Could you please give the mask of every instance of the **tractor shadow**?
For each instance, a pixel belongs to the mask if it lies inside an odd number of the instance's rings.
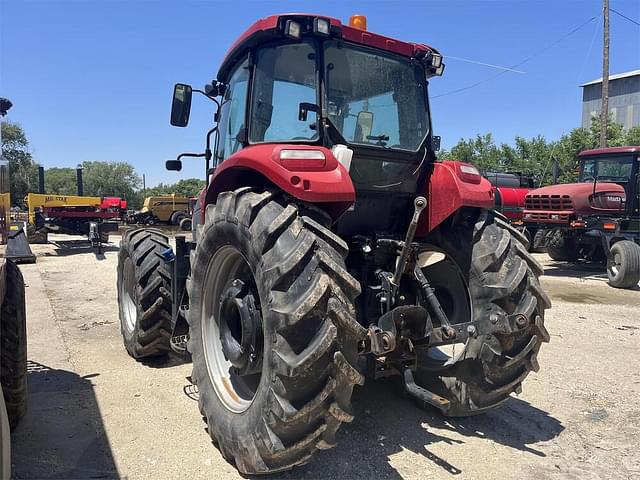
[[[409,451],[424,458],[428,464],[443,474],[455,476],[464,473],[456,460],[458,450],[454,449],[444,458],[433,452],[431,446],[465,444],[467,439],[484,439],[522,452],[545,458],[544,452],[536,449],[534,444],[554,439],[564,430],[564,426],[554,417],[524,401],[512,398],[496,409],[480,416],[464,418],[446,418],[434,409],[422,410],[410,399],[403,396],[389,380],[369,384],[355,392],[353,399],[356,417],[352,424],[343,426],[338,434],[338,447],[318,454],[309,465],[297,469],[276,478],[341,478],[348,472],[358,472],[358,478],[402,479],[402,474],[392,465],[391,457],[396,454]],[[425,477],[429,476],[428,470],[420,466],[421,460],[415,459],[416,468],[422,470]]]
[[[81,377],[70,371],[55,369],[30,360],[27,365],[28,397],[28,409],[25,416],[12,434],[12,450],[13,478],[63,479],[72,478],[119,478],[118,472],[103,423],[91,380],[96,374]]]
[[[53,252],[45,252],[42,256],[53,256],[62,257],[89,253],[93,253],[97,260],[106,260],[105,252],[116,252],[119,250],[118,246],[111,243],[103,244],[101,253],[99,253],[97,247],[93,247],[88,240],[50,240],[49,244],[54,246]]]

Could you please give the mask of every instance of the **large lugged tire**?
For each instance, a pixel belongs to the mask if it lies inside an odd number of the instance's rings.
[[[0,320],[0,378],[11,429],[15,428],[26,412],[27,406],[27,341],[24,279],[18,267],[11,261],[7,260],[5,265],[6,275],[6,289],[4,301],[1,307]]]
[[[640,246],[632,241],[626,240],[615,242],[611,249],[611,255],[607,262],[607,272],[610,285],[617,288],[632,288],[637,286],[640,281]]]
[[[472,219],[442,233],[438,244],[455,260],[467,282],[469,299],[474,320],[487,319],[494,315],[522,314],[527,322],[526,327],[514,334],[477,336],[468,340],[453,356],[444,358],[438,350],[430,349],[419,353],[416,383],[450,401],[450,407],[447,414],[451,416],[465,416],[477,414],[497,406],[508,398],[512,392],[519,393],[524,379],[532,371],[538,371],[537,355],[542,343],[550,340],[544,325],[544,310],[550,307],[550,301],[541,288],[538,279],[544,270],[526,250],[526,238],[506,222],[487,211],[481,213],[474,226]]]
[[[548,234],[547,241],[547,253],[553,260],[562,261],[575,262],[578,258],[578,246],[574,239],[567,237],[562,230],[554,230]]]
[[[171,276],[169,267],[162,256],[163,252],[170,248],[167,237],[159,230],[147,228],[140,228],[126,231],[121,241],[117,269],[117,283],[119,314],[124,345],[131,356],[138,359],[163,355],[170,351],[171,321],[172,302],[171,297]]]
[[[207,206],[205,225],[200,228],[198,245],[191,258],[192,272],[188,281],[190,338],[188,346],[193,358],[193,380],[198,385],[200,410],[206,418],[210,434],[227,460],[234,463],[244,474],[267,473],[285,470],[308,462],[316,450],[334,447],[336,431],[342,423],[352,421],[350,398],[355,384],[363,384],[364,378],[355,368],[358,341],[364,338],[367,331],[356,322],[353,301],[360,291],[359,285],[346,271],[344,259],[347,253],[347,244],[309,214],[304,206],[295,205],[283,194],[244,188],[221,194],[216,205]],[[242,375],[230,368],[228,351],[223,355],[220,330],[234,329],[233,318],[224,307],[230,294],[243,305],[255,305],[251,325],[259,326],[258,339],[249,350],[263,362],[257,373]],[[238,295],[238,279],[249,292]]]

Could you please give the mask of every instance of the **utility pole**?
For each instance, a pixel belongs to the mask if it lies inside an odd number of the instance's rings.
[[[609,0],[603,0],[604,37],[603,40],[603,66],[602,89],[601,122],[600,143],[600,147],[603,148],[607,146],[607,134],[609,118],[608,100],[609,94],[609,9]]]
[[[146,196],[146,180],[144,172],[142,175],[143,185],[143,196]]]

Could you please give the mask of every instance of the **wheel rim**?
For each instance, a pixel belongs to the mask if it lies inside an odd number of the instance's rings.
[[[136,294],[135,268],[131,257],[127,256],[124,262],[123,274],[124,276],[121,286],[122,310],[124,317],[124,326],[128,333],[130,333],[134,331],[137,319]]]
[[[452,257],[439,249],[421,252],[421,256],[425,253],[435,253],[440,256],[436,261],[427,265],[422,268],[425,275],[429,280],[441,305],[451,324],[465,323],[473,320],[473,307],[467,282],[458,265]],[[442,367],[454,363],[463,356],[466,346],[463,342],[439,347],[428,348],[427,353],[429,363],[428,367]]]
[[[226,245],[217,250],[210,260],[205,277],[203,288],[201,315],[202,338],[206,367],[217,396],[226,408],[235,413],[241,413],[247,410],[255,397],[261,378],[263,341],[259,299],[254,278],[248,263],[242,254],[234,246]]]
[[[619,275],[619,270],[621,266],[621,259],[619,254],[614,254],[612,258],[608,260],[608,269],[610,273],[610,275],[613,279]]]

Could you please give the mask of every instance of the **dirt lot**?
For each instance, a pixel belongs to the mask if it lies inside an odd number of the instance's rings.
[[[542,371],[527,378],[522,394],[486,415],[467,419],[447,420],[435,411],[423,411],[381,383],[370,383],[355,392],[356,420],[341,429],[338,448],[318,454],[313,463],[279,478],[304,478],[508,479],[513,478],[640,479],[640,402],[640,289],[625,291],[609,288],[599,268],[587,267],[569,270],[539,255],[547,270],[543,283],[555,304],[546,319],[552,342],[543,346],[539,359]],[[13,437],[15,478],[240,478],[234,467],[225,462],[211,442],[197,409],[197,390],[189,383],[190,365],[174,360],[166,364],[141,364],[131,360],[122,346],[118,323],[115,282],[118,240],[99,258],[83,242],[72,237],[52,236],[53,243],[34,247],[39,263],[22,267],[27,285],[29,336],[29,413]]]

